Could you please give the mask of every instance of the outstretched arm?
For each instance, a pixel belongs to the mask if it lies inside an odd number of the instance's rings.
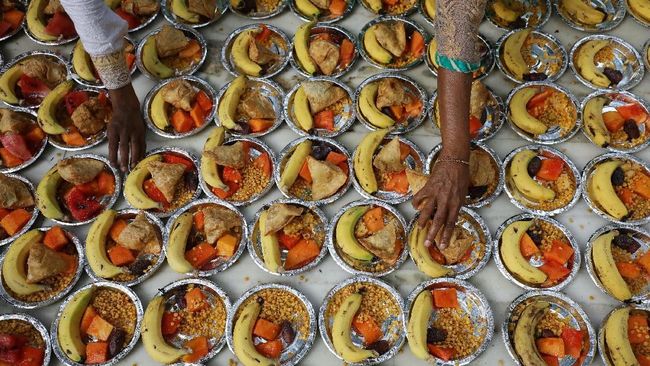
[[[113,109],[113,116],[108,128],[109,150],[109,158],[114,165],[118,165],[118,151],[119,153],[119,165],[122,171],[127,171],[129,166],[129,160],[132,166],[141,159],[146,148],[145,141],[145,129],[140,110],[140,105],[131,83],[130,71],[127,67],[124,50],[124,37],[128,31],[127,23],[106,6],[103,0],[61,0],[62,5],[72,20],[83,44],[90,56],[101,79],[108,90]]]
[[[486,0],[438,0],[436,4],[437,8],[436,17],[437,62],[440,66],[438,70],[438,106],[440,111],[442,139],[442,148],[430,177],[424,188],[415,195],[413,202],[414,207],[420,211],[419,224],[424,227],[429,220],[433,219],[426,240],[427,246],[432,244],[441,230],[443,239],[436,243],[440,248],[444,248],[449,244],[460,208],[464,204],[469,182],[469,156],[470,140],[468,123],[472,74],[480,65],[480,45],[478,35],[478,28],[484,16]]]

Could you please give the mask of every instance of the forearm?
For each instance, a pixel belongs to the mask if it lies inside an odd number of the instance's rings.
[[[103,0],[61,0],[62,5],[72,20],[86,52],[90,55],[99,76],[108,89],[118,89],[130,83],[130,71],[126,63],[124,51],[124,37],[128,31],[128,27],[125,21],[118,16],[110,9],[106,5]]]
[[[453,158],[468,161],[469,157],[469,145],[470,140],[469,129],[469,109],[472,78],[471,74],[462,73],[441,68],[438,73],[438,106],[441,118],[440,124],[442,136],[442,156],[449,158]]]

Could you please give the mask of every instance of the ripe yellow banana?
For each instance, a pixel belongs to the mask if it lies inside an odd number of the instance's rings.
[[[217,188],[226,191],[230,189],[220,178],[216,162],[213,157],[204,153],[201,155],[200,170],[204,181],[211,187]],[[204,151],[210,151],[218,146],[222,145],[225,139],[225,127],[217,127],[213,129],[204,146]]]
[[[509,23],[515,22],[519,18],[520,14],[512,9],[505,3],[501,0],[496,0],[492,2],[492,8],[495,14],[500,18],[504,20]]]
[[[85,356],[86,346],[82,340],[81,333],[80,324],[82,317],[85,312],[86,308],[92,299],[94,293],[93,288],[88,288],[75,294],[73,298],[68,302],[62,312],[59,320],[57,336],[59,344],[64,354],[71,360],[75,362],[81,362]]]
[[[89,266],[97,276],[108,279],[112,278],[124,272],[123,268],[114,265],[107,256],[106,245],[107,237],[117,214],[115,210],[109,209],[98,216],[89,229],[86,242],[86,254]]]
[[[48,134],[54,135],[66,133],[66,129],[57,121],[57,115],[58,109],[63,99],[74,87],[74,81],[69,80],[60,84],[47,94],[43,100],[38,110],[37,116],[38,122],[43,130]]]
[[[506,267],[514,276],[527,283],[532,284],[541,284],[546,281],[547,275],[539,269],[531,265],[528,261],[522,254],[520,248],[520,241],[522,237],[531,226],[534,221],[531,220],[527,221],[517,221],[510,224],[504,231],[501,238],[500,255]]]
[[[597,165],[588,182],[588,192],[593,200],[608,214],[618,220],[620,220],[628,215],[628,209],[616,193],[611,181],[611,177],[615,169],[622,165],[622,162],[615,160],[610,160]]]
[[[510,101],[509,110],[510,118],[515,125],[526,132],[535,135],[539,135],[544,134],[548,130],[547,126],[529,113],[526,107],[528,101],[536,95],[538,91],[537,88],[528,87],[519,90],[514,94]]]
[[[628,321],[630,310],[629,306],[612,311],[604,327],[604,332],[605,342],[607,346],[607,350],[601,350],[601,352],[607,352],[614,366],[638,366],[639,363],[634,354],[628,336]]]
[[[550,304],[544,301],[536,301],[525,308],[522,312],[518,320],[513,334],[515,350],[521,359],[523,364],[527,366],[548,366],[537,349],[535,342],[535,333],[537,324],[544,315]]]
[[[407,336],[409,348],[414,355],[420,359],[425,360],[431,359],[431,355],[429,352],[427,345],[427,332],[430,319],[433,308],[433,297],[431,291],[425,289],[417,296],[412,306],[410,314],[410,318],[407,325]]]
[[[532,29],[527,28],[518,31],[510,35],[505,41],[503,45],[504,49],[503,54],[503,60],[507,69],[519,80],[523,80],[523,75],[529,72],[529,67],[522,55],[522,48]]]
[[[361,305],[362,297],[361,293],[354,293],[345,298],[342,302],[340,307],[335,314],[331,331],[332,343],[338,355],[342,357],[345,362],[351,363],[362,362],[370,358],[378,357],[377,351],[371,350],[367,350],[353,344],[351,337],[351,326],[354,317]]]
[[[52,35],[48,33],[45,29],[45,23],[43,17],[43,11],[49,2],[45,0],[33,0],[29,2],[27,11],[25,16],[26,18],[27,27],[32,34],[38,39],[45,42],[50,41],[55,41],[58,39],[57,36]]]
[[[309,18],[315,18],[319,16],[320,14],[320,9],[314,5],[311,1],[307,0],[296,0],[295,5],[296,3],[296,7],[300,13]]]
[[[246,90],[247,79],[245,75],[240,75],[231,82],[221,99],[218,106],[218,116],[220,125],[230,130],[238,130],[239,126],[235,122],[236,111],[242,96]]]
[[[190,273],[194,271],[194,267],[185,259],[185,252],[188,238],[192,229],[193,221],[193,216],[191,212],[185,212],[176,219],[171,229],[166,254],[168,263],[172,269],[178,273]]]
[[[245,30],[236,37],[231,48],[231,53],[233,62],[237,70],[243,74],[255,77],[261,76],[262,67],[250,59],[249,54],[249,46],[253,39],[253,30]]]
[[[275,233],[263,234],[266,232],[268,212],[266,210],[261,212],[258,223],[263,258],[266,268],[273,273],[278,273],[283,268],[281,258],[281,252],[277,236]]]
[[[38,243],[42,240],[43,234],[38,230],[34,229],[18,237],[9,247],[2,265],[2,274],[5,286],[17,295],[24,296],[32,294],[46,289],[45,285],[31,284],[27,282],[27,275],[26,271],[29,252],[32,245]]]
[[[254,346],[252,333],[257,319],[261,310],[261,304],[256,301],[249,301],[247,305],[242,309],[239,316],[235,322],[233,332],[233,346],[234,352],[238,359],[245,366],[279,366],[279,361],[268,358],[259,353]]]
[[[634,15],[640,18],[646,22],[650,22],[650,0],[627,0],[626,2],[628,5],[630,12]]]
[[[168,344],[163,337],[161,329],[161,323],[165,308],[165,298],[157,294],[149,303],[145,311],[142,324],[142,341],[148,355],[154,360],[163,364],[170,364],[176,362],[183,356],[188,353],[186,350],[176,348]]]
[[[537,154],[531,150],[522,150],[514,156],[510,164],[509,175],[518,191],[528,199],[537,202],[549,201],[555,199],[555,192],[551,189],[544,186],[532,178],[529,174],[527,168],[531,160],[536,157]]]
[[[280,181],[277,187],[281,190],[287,192],[294,183],[297,178],[305,160],[311,153],[312,149],[312,142],[309,140],[305,140],[296,147],[286,163],[281,175]]]
[[[143,190],[143,183],[150,175],[148,167],[149,163],[162,160],[161,154],[154,154],[140,161],[132,171],[128,175],[125,182],[124,191],[127,202],[133,207],[140,210],[157,209],[161,207],[159,203],[150,198]]]
[[[395,120],[381,111],[376,105],[376,100],[378,92],[378,83],[374,82],[363,87],[360,93],[358,102],[360,111],[367,121],[378,128],[388,128],[393,126],[396,122]]]
[[[14,65],[4,72],[0,77],[0,99],[8,104],[13,105],[19,105],[19,100],[15,92],[16,85],[23,74],[22,69],[20,65]]]
[[[296,118],[298,126],[307,132],[313,128],[313,117],[311,113],[308,100],[305,92],[303,87],[299,87],[296,91],[293,98],[293,106],[294,114]]]
[[[578,53],[575,57],[575,63],[578,73],[586,80],[597,86],[605,88],[610,86],[611,82],[602,71],[598,70],[594,61],[594,57],[600,50],[609,45],[608,40],[590,40],[585,43],[578,49]]]
[[[36,190],[37,206],[39,210],[46,218],[53,219],[62,219],[64,215],[57,200],[57,191],[62,178],[56,167],[52,167],[42,179],[39,183]]]
[[[602,109],[607,102],[607,98],[600,96],[591,99],[586,104],[583,112],[584,126],[585,131],[587,134],[596,145],[603,147],[607,147],[611,140],[611,136],[604,123]]]
[[[392,60],[393,57],[392,54],[380,45],[376,37],[374,26],[368,28],[363,36],[363,42],[365,50],[372,59],[381,64],[389,64]]]
[[[597,25],[605,20],[606,14],[600,10],[593,7],[590,3],[580,0],[561,0],[560,5],[567,13],[571,18],[580,23],[586,25]]]
[[[314,22],[309,22],[298,27],[298,28],[294,37],[294,47],[296,52],[296,56],[300,64],[306,72],[312,75],[316,73],[317,69],[317,66],[309,54],[309,47],[311,30],[315,24]],[[309,0],[304,0],[308,3],[313,6]],[[314,8],[319,9],[314,6]]]
[[[612,296],[621,301],[629,300],[632,296],[630,289],[618,270],[612,254],[612,242],[615,237],[619,235],[619,231],[613,230],[598,237],[593,243],[591,255],[596,273],[600,281]]]
[[[432,258],[424,244],[428,232],[429,226],[428,224],[425,228],[421,228],[418,224],[415,224],[409,236],[409,247],[411,255],[416,265],[420,271],[433,278],[448,276],[454,273],[453,269],[444,266],[432,259]]]
[[[388,129],[382,129],[370,132],[362,139],[354,153],[353,160],[355,175],[359,183],[364,190],[371,194],[378,191],[378,185],[373,167],[373,157],[375,152],[384,138],[388,134]]]
[[[150,109],[150,114],[151,120],[155,126],[159,129],[164,131],[170,124],[166,109],[166,103],[163,97],[163,93],[160,89],[154,96],[151,102]]]
[[[156,37],[151,36],[146,39],[142,49],[142,55],[141,57],[144,68],[149,72],[156,77],[160,79],[165,79],[174,76],[174,70],[169,67],[162,62],[159,57],[156,46]]]
[[[365,213],[369,210],[370,206],[356,206],[349,209],[341,216],[336,225],[335,233],[336,237],[336,241],[338,245],[344,253],[351,257],[361,261],[369,261],[373,259],[374,255],[365,249],[358,241],[355,235],[355,228],[357,223]]]

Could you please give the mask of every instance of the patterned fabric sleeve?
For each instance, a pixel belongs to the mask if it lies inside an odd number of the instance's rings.
[[[128,31],[127,23],[105,5],[104,0],[61,0],[61,4],[72,20],[83,44],[85,49],[91,57],[97,71],[105,86],[109,89],[118,89],[130,83],[130,72],[126,63],[124,49],[124,37]]]
[[[477,70],[480,66],[481,45],[478,36],[478,29],[484,16],[486,0],[437,0],[436,4],[435,33],[437,44],[436,60],[440,67],[454,71],[469,73]]]

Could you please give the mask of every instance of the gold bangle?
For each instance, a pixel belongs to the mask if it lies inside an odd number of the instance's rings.
[[[440,157],[436,159],[436,164],[440,162],[441,163],[454,163],[464,165],[469,167],[470,164],[469,161],[464,160],[460,159],[450,158],[442,157]]]

